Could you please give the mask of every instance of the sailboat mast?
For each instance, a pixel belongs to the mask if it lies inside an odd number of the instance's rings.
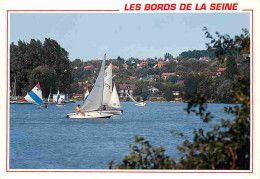
[[[14,97],[16,97],[16,79],[15,77],[14,88]]]
[[[105,53],[104,58],[102,64],[104,63],[104,65],[100,67],[102,67],[101,71],[102,70],[103,70],[103,74],[102,87],[102,95],[100,107],[100,114],[101,112],[102,104],[103,100],[103,96],[104,86],[104,78],[105,72],[104,74],[105,70],[105,65],[106,55]]]

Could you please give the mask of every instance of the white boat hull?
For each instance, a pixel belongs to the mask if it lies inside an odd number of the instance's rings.
[[[122,115],[123,111],[122,109],[105,109],[107,110],[103,110],[102,113],[104,113],[116,115]]]
[[[140,103],[134,104],[137,106],[146,106],[146,103],[142,102]]]
[[[102,118],[111,118],[109,117],[113,116],[113,114],[107,113],[103,113],[103,110],[102,112],[96,111],[91,111],[93,112],[79,113],[71,113],[67,114],[66,118],[67,116],[67,118],[80,119],[87,119]]]

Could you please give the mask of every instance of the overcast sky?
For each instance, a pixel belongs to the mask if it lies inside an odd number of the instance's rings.
[[[43,42],[45,38],[55,39],[60,45],[68,51],[70,60],[77,58],[88,60],[100,58],[106,53],[108,58],[116,58],[120,56],[125,58],[136,57],[143,59],[150,57],[163,57],[165,52],[169,52],[175,57],[184,51],[198,49],[205,49],[205,43],[209,41],[206,39],[202,30],[204,26],[208,27],[210,32],[219,32],[223,34],[228,34],[232,36],[242,33],[241,28],[250,28],[250,14],[246,13],[192,13],[188,14],[174,13],[132,13],[128,14],[116,13],[11,13],[10,18],[10,42],[16,42],[22,40],[29,42],[31,38],[40,40]]]

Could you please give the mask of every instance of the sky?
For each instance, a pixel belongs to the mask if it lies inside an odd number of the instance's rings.
[[[32,39],[38,39],[43,42],[45,38],[50,38],[55,40],[64,48],[68,51],[70,60],[72,61],[77,58],[85,61],[95,59],[101,59],[106,52],[108,58],[116,58],[120,56],[127,59],[133,57],[143,59],[156,57],[158,58],[163,57],[166,52],[171,53],[174,57],[178,56],[181,52],[191,50],[201,50],[206,49],[205,43],[209,42],[209,39],[206,39],[202,30],[205,25],[211,33],[218,32],[222,34],[228,34],[232,37],[242,32],[242,28],[250,29],[250,15],[246,12],[241,13],[11,13],[10,18],[10,41],[16,44],[19,39],[28,42]]]

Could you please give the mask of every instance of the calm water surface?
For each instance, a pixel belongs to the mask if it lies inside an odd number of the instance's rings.
[[[70,112],[74,112],[77,103],[71,103],[64,107],[59,108],[54,105],[48,105],[48,109],[37,109],[37,105],[23,104],[10,104],[10,149],[9,164],[11,169],[107,169],[109,161],[114,160],[117,165],[123,160],[124,156],[130,153],[129,144],[133,143],[135,135],[141,136],[150,141],[153,146],[164,146],[166,150],[166,154],[170,156],[180,156],[175,146],[182,144],[183,140],[181,137],[175,136],[169,132],[172,129],[182,132],[191,140],[193,128],[200,128],[209,129],[213,124],[204,124],[197,115],[188,115],[183,109],[187,107],[186,103],[149,102],[146,107],[138,107],[130,102],[121,103],[124,110],[123,115],[108,119],[77,120],[65,118],[66,114]],[[229,106],[226,104],[209,104],[209,109],[217,119],[213,121],[217,122],[224,117],[229,117],[221,112],[224,106]]]

